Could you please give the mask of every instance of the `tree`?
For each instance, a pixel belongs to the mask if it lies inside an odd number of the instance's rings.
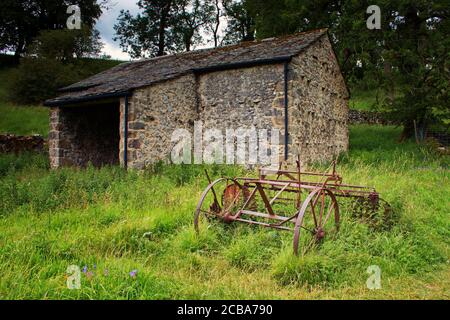
[[[175,4],[175,10],[174,19],[175,21],[173,29],[175,46],[180,50],[190,51],[192,46],[198,44],[202,43],[203,40],[200,34],[201,28],[213,22],[214,8],[210,1],[190,0],[178,0]]]
[[[391,87],[395,82],[399,88],[400,94],[389,100],[382,108],[390,117],[403,125],[402,139],[414,136],[424,138],[430,125],[449,122],[450,104],[448,89],[450,82],[450,67],[449,62],[450,42],[447,37],[450,31],[449,18],[450,10],[445,1],[408,1],[404,0],[391,8],[390,30],[383,32],[383,42],[381,58],[389,64],[389,71],[381,83]]]
[[[69,16],[66,12],[69,5],[78,5],[81,9],[81,14],[82,24],[90,28],[94,27],[95,22],[101,14],[108,1],[104,0],[99,2],[95,0],[63,0],[59,1],[49,0],[3,0],[0,9],[0,51],[13,51],[17,59],[23,54],[41,30],[63,29],[66,28],[66,21]]]
[[[119,40],[121,48],[135,58],[151,56],[161,56],[169,53],[183,51],[189,51],[194,46],[202,42],[200,31],[206,25],[211,22],[212,16],[214,9],[209,0],[140,0],[137,5],[144,11],[133,17],[129,11],[121,11],[118,22],[114,27],[116,34],[115,40]]]
[[[255,20],[251,13],[249,9],[249,1],[245,0],[241,1],[223,0],[223,5],[225,9],[225,15],[227,18],[227,27],[225,31],[225,36],[223,42],[226,44],[231,44],[236,43],[242,41],[251,41],[255,39]]]
[[[219,36],[221,21],[223,14],[221,6],[221,1],[219,0],[211,0],[212,4],[211,4],[213,12],[213,15],[210,20],[206,25],[206,29],[212,34],[212,40],[214,44],[214,47],[218,47],[221,43],[221,41],[219,41]]]
[[[449,13],[448,0],[435,0],[431,1],[419,0],[381,0],[376,3],[381,9],[381,30],[369,30],[366,26],[366,10],[372,3],[368,1],[310,0],[299,1],[285,0],[245,0],[246,6],[255,21],[257,38],[262,38],[327,27],[342,67],[343,72],[349,84],[355,86],[369,81],[384,89],[387,96],[380,108],[392,119],[404,127],[402,138],[411,137],[417,131],[424,133],[431,123],[448,121],[449,109],[448,91],[449,79],[448,54],[450,47],[448,39],[449,29],[448,23]]]
[[[115,41],[120,40],[120,45],[124,51],[129,53],[131,57],[136,58],[150,56],[161,56],[173,50],[172,29],[174,10],[174,1],[170,0],[138,0],[138,7],[144,11],[133,17],[129,11],[121,11],[118,18],[118,22],[114,27],[116,34]]]
[[[9,84],[9,91],[11,100],[20,103],[39,103],[48,98],[56,95],[58,88],[71,84],[104,69],[103,65],[93,59],[81,59],[99,56],[102,45],[100,41],[98,30],[92,31],[86,27],[79,30],[47,30],[40,33],[29,47],[27,54],[21,58],[19,67],[14,71]]]
[[[39,58],[51,59],[67,63],[72,62],[76,59],[99,56],[103,45],[100,40],[100,36],[98,30],[91,30],[86,27],[83,27],[79,30],[70,30],[66,29],[60,30],[43,30],[30,46],[28,56],[33,56]]]

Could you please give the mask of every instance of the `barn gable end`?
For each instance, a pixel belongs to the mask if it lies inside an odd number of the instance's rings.
[[[291,139],[291,146],[290,150],[291,156],[300,154],[302,161],[307,162],[326,160],[331,160],[340,153],[348,150],[348,105],[349,93],[347,87],[328,37],[323,37],[304,51],[291,59],[289,71],[289,132]]]

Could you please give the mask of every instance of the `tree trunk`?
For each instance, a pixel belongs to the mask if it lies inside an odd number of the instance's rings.
[[[22,29],[19,25],[18,32],[19,36],[18,41],[14,54],[14,58],[16,61],[18,63],[20,59],[21,55],[24,51],[25,47],[25,40],[23,36],[21,35]]]
[[[388,82],[387,95],[388,93],[388,99],[390,103],[393,103],[395,99],[395,82],[393,78],[392,80],[391,64],[387,61],[385,61],[384,64],[384,69],[383,67],[385,78]]]
[[[185,48],[186,52],[187,52],[191,51],[192,39],[194,35],[194,30],[188,30],[190,31],[186,31],[184,35]]]
[[[214,47],[218,47],[218,32],[220,24],[220,13],[219,0],[217,0],[215,1],[216,11],[216,22],[215,27],[213,31],[214,45]]]
[[[171,0],[169,0],[161,12],[160,22],[159,29],[159,34],[158,51],[157,56],[163,56],[165,53],[166,44],[165,41],[165,34],[168,20],[170,12],[171,6]]]
[[[412,137],[416,135],[415,134],[414,123],[410,122],[405,122],[404,125],[399,141],[402,142],[403,142],[407,139]]]

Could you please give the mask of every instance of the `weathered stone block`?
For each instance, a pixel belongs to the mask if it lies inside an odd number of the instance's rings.
[[[137,122],[130,122],[128,125],[129,129],[132,130],[142,130],[146,128],[146,124],[143,122],[135,121]]]

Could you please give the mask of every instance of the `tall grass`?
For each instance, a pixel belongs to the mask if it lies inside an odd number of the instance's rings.
[[[193,212],[201,192],[207,184],[203,171],[206,167],[213,179],[221,175],[237,176],[253,174],[239,167],[221,166],[169,166],[157,165],[145,172],[126,172],[116,167],[49,170],[46,159],[42,155],[0,156],[0,298],[73,299],[77,298],[94,299],[234,298],[449,298],[449,242],[450,238],[448,160],[412,143],[398,144],[395,140],[400,130],[392,127],[355,126],[351,130],[351,147],[349,153],[341,157],[338,169],[346,182],[374,186],[399,214],[391,228],[376,230],[354,218],[343,205],[341,229],[336,239],[327,239],[323,245],[301,257],[292,255],[292,234],[243,225],[214,223],[197,237],[192,226]],[[371,291],[366,288],[367,268],[376,264],[382,269],[382,290]],[[85,270],[81,273],[82,286],[80,290],[71,290],[66,287],[67,267],[73,264]]]

